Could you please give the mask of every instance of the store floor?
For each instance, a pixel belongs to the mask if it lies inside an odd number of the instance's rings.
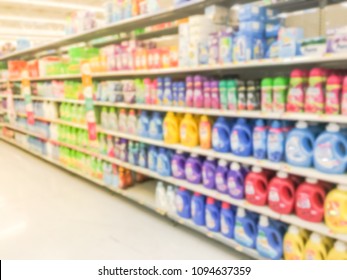
[[[84,180],[72,175],[6,143],[0,141],[0,259],[247,259],[249,258],[223,245],[175,223],[125,199],[102,189]]]

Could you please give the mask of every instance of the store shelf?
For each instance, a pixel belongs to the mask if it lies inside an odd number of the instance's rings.
[[[45,136],[28,130],[22,127],[21,127],[7,123],[3,125],[10,129],[35,137],[45,141],[49,141],[49,139]]]

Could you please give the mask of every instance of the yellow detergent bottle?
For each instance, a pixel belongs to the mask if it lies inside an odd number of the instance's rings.
[[[199,145],[199,140],[198,125],[196,121],[193,116],[189,113],[187,113],[182,120],[180,126],[180,137],[182,145],[189,147],[194,147],[198,145]]]
[[[164,142],[167,144],[175,144],[180,142],[179,124],[179,120],[173,112],[168,112],[165,117],[164,119],[163,126]]]
[[[309,235],[308,231],[305,230],[292,225],[288,228],[288,230],[284,237],[283,245],[284,259],[287,260],[303,260],[304,258],[304,252],[305,244],[307,240]]]
[[[206,115],[202,115],[204,116],[201,116],[199,124],[199,131],[200,147],[203,149],[211,149],[212,135],[211,130],[212,132],[212,122]]]
[[[332,248],[333,242],[330,238],[321,235],[317,233],[312,233],[308,241],[305,246],[304,255],[304,259],[307,260],[325,260],[327,256],[330,249]]]
[[[329,260],[347,260],[347,244],[341,241],[336,241],[334,244],[333,248],[330,250],[326,259]]]
[[[347,185],[340,185],[336,188],[329,192],[326,198],[325,203],[325,221],[327,226],[333,231],[337,233],[342,233],[347,234]]]

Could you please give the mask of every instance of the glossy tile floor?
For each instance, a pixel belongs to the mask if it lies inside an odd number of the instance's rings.
[[[244,259],[248,258],[219,243],[174,223],[121,197],[114,195],[39,159],[19,149],[0,141],[0,259]]]

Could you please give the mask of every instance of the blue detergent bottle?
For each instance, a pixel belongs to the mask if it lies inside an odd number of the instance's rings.
[[[235,226],[234,234],[234,238],[237,242],[243,246],[251,248],[255,248],[257,235],[257,216],[249,212],[242,208],[238,208],[237,210]]]
[[[183,218],[190,219],[191,217],[191,204],[192,196],[191,192],[187,190],[184,188],[181,187],[177,190],[175,198],[176,210],[178,215]]]
[[[205,215],[206,221],[206,227],[211,231],[215,232],[219,232],[220,230],[220,202],[215,200],[214,198],[208,197],[206,203]]]
[[[305,122],[298,122],[295,128],[288,133],[286,141],[285,149],[286,161],[290,164],[296,166],[304,167],[308,167],[312,166],[313,162],[313,151],[315,139],[314,133],[308,128],[308,124]]]
[[[266,258],[272,259],[276,260],[281,258],[283,254],[283,242],[284,232],[274,223],[266,216],[261,216],[259,222],[258,227],[258,231],[256,241],[256,248],[260,255]]]
[[[282,161],[284,157],[285,145],[285,133],[282,128],[282,125],[280,121],[274,120],[271,124],[271,126],[269,130],[267,142],[267,155],[269,160],[274,162],[278,162]]]
[[[149,119],[148,112],[146,111],[141,111],[141,112],[137,125],[137,135],[144,137],[148,137],[149,135]]]
[[[232,153],[238,156],[247,157],[252,155],[253,149],[252,132],[252,128],[250,124],[248,124],[247,120],[243,118],[239,118],[241,119],[238,119],[235,125],[234,125],[230,135],[230,139],[231,149]]]
[[[266,158],[267,150],[267,146],[268,128],[264,120],[260,119],[255,122],[255,126],[253,130],[253,156],[257,159],[264,159]]]
[[[235,218],[236,214],[236,207],[231,206],[229,203],[225,202],[223,202],[221,208],[221,232],[225,237],[233,239],[234,237]]]
[[[225,117],[219,117],[215,123],[213,127],[212,134],[212,146],[215,151],[225,153],[230,152],[230,140],[231,126],[228,122]]]
[[[156,170],[159,175],[164,176],[171,176],[171,161],[172,155],[171,151],[167,150],[164,148],[160,148],[159,151],[157,159],[157,166]]]
[[[336,124],[331,123],[327,126],[326,131],[319,135],[315,142],[314,147],[314,167],[318,170],[325,173],[334,174],[341,174],[345,173],[346,169],[347,159],[347,142],[346,138],[340,130],[340,127]]]
[[[105,184],[105,185],[110,186],[112,185],[112,164],[105,162],[103,164],[103,180]]]
[[[139,148],[138,165],[141,167],[146,168],[148,167],[147,162],[148,157],[147,156],[147,147],[145,143],[141,143],[139,144]]]
[[[157,100],[159,104],[159,105],[163,105],[164,93],[164,78],[162,77],[158,77],[156,81],[157,81],[156,86],[157,84],[157,95],[156,93],[157,97]]]
[[[200,226],[204,226],[205,224],[205,204],[206,200],[205,196],[204,196],[199,193],[195,192],[192,199],[191,205],[191,209],[192,219],[195,224]]]
[[[163,140],[163,117],[161,113],[159,112],[154,112],[149,122],[149,137],[153,139],[162,140]]]
[[[153,171],[156,171],[157,169],[157,164],[158,150],[155,146],[151,146],[148,150],[148,168]]]

